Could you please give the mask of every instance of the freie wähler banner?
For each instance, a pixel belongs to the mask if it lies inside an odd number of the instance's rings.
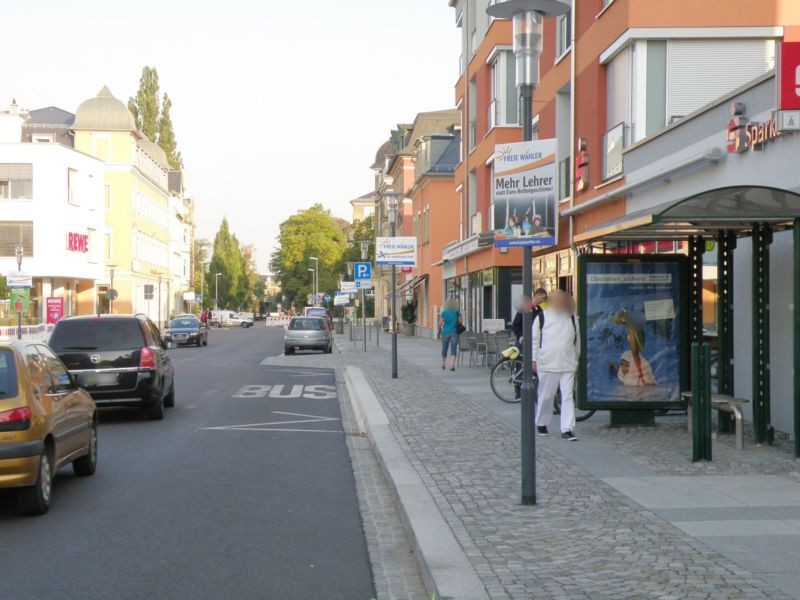
[[[545,247],[557,245],[558,218],[555,188],[555,138],[526,142],[498,145],[495,150],[493,192],[494,212],[494,243],[496,247],[516,247],[529,246]]]

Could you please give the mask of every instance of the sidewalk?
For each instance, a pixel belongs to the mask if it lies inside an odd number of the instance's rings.
[[[760,598],[797,597],[800,582],[800,477],[787,447],[734,450],[732,440],[722,436],[714,445],[715,463],[690,463],[691,440],[682,418],[664,417],[656,428],[609,430],[604,412],[577,426],[581,441],[572,445],[553,436],[537,439],[538,507],[519,506],[519,406],[502,404],[490,394],[487,368],[460,368],[454,373],[440,370],[437,342],[415,338],[399,338],[399,380],[390,379],[387,336],[378,351],[372,343],[366,355],[340,339],[341,354],[330,356],[301,356],[276,359],[298,365],[340,367],[353,364],[363,371],[389,417],[392,432],[426,487],[491,598]]]

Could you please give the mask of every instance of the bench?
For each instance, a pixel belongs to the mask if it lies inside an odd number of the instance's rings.
[[[730,395],[713,393],[711,396],[711,405],[712,409],[734,414],[735,424],[735,446],[737,450],[743,450],[744,429],[743,414],[742,416],[741,405],[749,402],[749,400],[736,398]],[[692,395],[692,391],[686,391],[681,393],[681,398],[688,402],[688,431],[692,432],[692,413],[691,409]]]

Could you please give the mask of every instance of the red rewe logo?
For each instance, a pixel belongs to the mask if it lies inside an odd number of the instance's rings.
[[[80,234],[71,232],[67,234],[67,251],[86,253],[89,251],[89,236],[86,234]]]

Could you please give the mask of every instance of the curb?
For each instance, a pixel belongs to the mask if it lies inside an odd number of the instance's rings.
[[[489,600],[488,595],[480,579],[419,475],[400,446],[390,428],[388,418],[360,368],[349,366],[344,369],[344,378],[359,428],[362,432],[367,434],[381,468],[400,508],[402,521],[413,545],[426,589],[438,600]]]

